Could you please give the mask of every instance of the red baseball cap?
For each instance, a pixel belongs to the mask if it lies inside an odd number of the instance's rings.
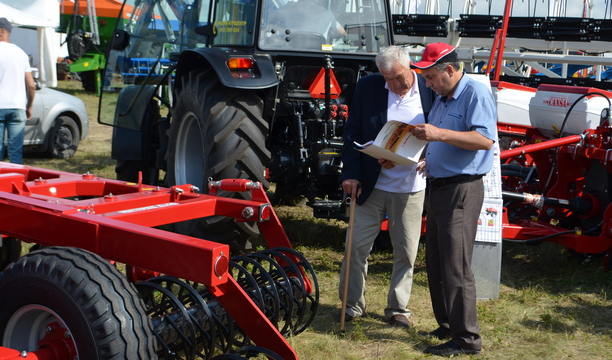
[[[432,43],[427,45],[423,51],[420,61],[411,64],[411,67],[422,69],[427,69],[434,65],[438,63],[447,62],[453,62],[457,61],[457,56],[455,51],[455,47],[445,43],[440,42],[436,43]]]

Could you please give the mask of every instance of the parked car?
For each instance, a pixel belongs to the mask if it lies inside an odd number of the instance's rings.
[[[84,103],[77,97],[47,87],[37,88],[32,113],[32,118],[26,122],[24,145],[24,152],[43,152],[54,158],[71,158],[75,153],[79,144],[88,134],[88,116]]]

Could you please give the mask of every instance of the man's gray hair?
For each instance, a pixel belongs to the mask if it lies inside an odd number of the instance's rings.
[[[404,66],[409,67],[411,61],[408,47],[394,46],[390,46],[383,49],[377,54],[375,59],[376,65],[379,70],[386,71],[390,70],[393,65],[398,63]]]

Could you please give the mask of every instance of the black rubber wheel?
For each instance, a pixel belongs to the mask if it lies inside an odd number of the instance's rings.
[[[160,146],[158,130],[158,126],[161,120],[160,108],[157,101],[151,100],[148,105],[142,120],[143,127],[141,130],[143,134],[142,148],[143,159],[135,160],[117,160],[115,171],[117,180],[133,182],[138,182],[138,172],[142,171],[143,184],[155,185],[159,185],[159,170],[156,165],[157,152]]]
[[[168,168],[167,177],[169,185],[180,184],[190,184],[198,186],[202,192],[207,192],[208,179],[247,178],[261,182],[264,187],[268,189],[269,183],[264,177],[264,170],[270,159],[270,153],[265,144],[265,140],[268,130],[268,124],[263,118],[263,100],[253,91],[225,88],[213,73],[195,69],[179,80],[180,84],[177,90],[177,102],[173,111],[173,121],[169,131]],[[239,223],[220,217],[211,217],[204,221],[192,222],[184,228],[178,227],[178,231],[192,235],[230,244],[237,250],[248,246],[248,242],[257,240],[258,232],[255,224]]]
[[[65,159],[72,157],[77,150],[80,140],[80,130],[75,120],[70,117],[65,115],[61,115],[56,120],[52,128],[49,133],[49,136],[47,144],[49,157]]]
[[[88,71],[80,72],[79,75],[80,76],[82,85],[84,90],[88,92],[95,93],[97,92],[97,87],[96,85],[97,81],[98,73],[97,69],[92,71]]]
[[[29,351],[37,350],[39,343],[50,331],[59,332],[73,348],[78,359],[156,359],[155,338],[150,320],[145,313],[143,303],[133,285],[110,263],[97,255],[80,249],[59,247],[50,247],[25,255],[7,267],[0,277],[0,322],[0,346]]]
[[[0,271],[1,271],[12,262],[18,259],[21,253],[21,241],[17,239],[9,237],[0,238]]]

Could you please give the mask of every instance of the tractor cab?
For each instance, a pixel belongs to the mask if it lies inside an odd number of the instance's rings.
[[[150,84],[155,75],[165,74],[175,60],[173,56],[187,49],[209,48],[214,47],[242,51],[247,50],[265,53],[285,52],[300,53],[322,53],[331,54],[374,55],[380,48],[391,45],[391,30],[389,25],[387,1],[378,0],[354,0],[342,1],[320,0],[219,0],[212,1],[200,0],[126,0],[123,5],[109,54],[109,62],[106,69],[104,85],[106,89],[121,88],[126,85],[146,82]]]

